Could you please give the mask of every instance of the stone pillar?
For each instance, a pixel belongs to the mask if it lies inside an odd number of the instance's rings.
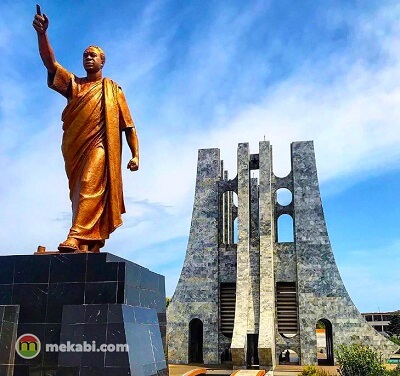
[[[248,327],[247,332],[250,334],[258,334],[259,322],[259,306],[260,302],[259,297],[259,282],[260,284],[259,275],[260,271],[259,256],[259,233],[258,229],[259,221],[258,188],[258,178],[251,178],[250,183],[250,255],[249,259],[250,265],[249,271],[250,275],[250,283],[248,303]]]
[[[259,342],[258,345],[260,365],[261,368],[275,367],[275,292],[274,269],[274,259],[273,255],[274,247],[274,206],[272,184],[273,184],[272,163],[272,148],[269,143],[264,141],[259,143],[259,194],[260,216],[260,316]]]
[[[231,345],[232,359],[234,368],[245,368],[246,364],[247,338],[248,310],[248,302],[250,290],[250,246],[249,242],[250,234],[250,160],[249,147],[247,143],[242,143],[238,145],[237,159],[238,168],[238,234],[237,257],[237,274],[236,297],[235,315],[233,336]]]
[[[200,319],[203,324],[203,363],[208,364],[219,364],[218,341],[218,329],[219,325],[218,306],[219,297],[218,260],[218,223],[220,206],[218,190],[218,182],[221,178],[221,166],[219,149],[203,149],[199,151],[195,195],[191,226],[186,256],[180,278],[176,289],[168,308],[168,328],[167,332],[168,354],[169,363],[184,364],[189,363],[189,324],[192,319]]]

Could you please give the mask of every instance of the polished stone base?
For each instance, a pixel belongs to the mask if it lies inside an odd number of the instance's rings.
[[[133,263],[108,253],[98,254],[74,254],[22,256],[0,256],[0,376],[77,376],[102,375],[124,376],[133,375],[137,376],[168,375],[164,357],[163,342],[165,338],[165,294],[163,277]],[[38,337],[41,343],[41,352],[33,359],[24,359],[14,352],[15,339],[27,332]],[[46,348],[50,344],[57,345],[70,343],[69,352]],[[79,345],[83,345],[92,346],[90,351],[80,351]],[[121,351],[112,351],[117,345],[128,345]]]
[[[15,356],[15,352],[14,350],[17,337],[17,325],[19,313],[19,306],[7,305],[9,306],[0,306],[0,376],[12,376],[14,367],[13,367]]]

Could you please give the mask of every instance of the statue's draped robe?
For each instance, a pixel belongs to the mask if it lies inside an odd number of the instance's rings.
[[[70,237],[103,243],[115,229],[122,224],[121,214],[125,212],[123,197],[121,170],[121,134],[123,130],[134,126],[125,98],[121,89],[116,83],[106,78],[93,82],[89,82],[84,78],[79,78],[65,69],[57,63],[57,69],[54,75],[48,75],[48,86],[67,98],[68,103],[62,114],[63,128],[62,150],[67,176],[69,180],[70,197],[72,204],[72,226],[69,233]]]

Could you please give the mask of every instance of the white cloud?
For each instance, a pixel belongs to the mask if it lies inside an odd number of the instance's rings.
[[[275,161],[275,171],[280,176],[289,173],[289,142],[300,140],[314,140],[319,168],[319,174],[321,181],[333,179],[353,174],[358,175],[380,168],[385,169],[397,167],[400,157],[400,151],[397,146],[400,141],[400,130],[398,123],[400,112],[398,104],[400,99],[400,80],[397,76],[400,66],[399,61],[394,65],[382,67],[380,71],[373,71],[351,65],[345,75],[337,77],[332,85],[315,85],[317,73],[310,69],[302,72],[301,76],[292,77],[277,87],[256,106],[250,106],[231,118],[224,119],[211,135],[211,139],[225,151],[234,148],[233,140],[249,141],[257,149],[259,140],[265,135],[267,140],[271,140],[276,156]]]

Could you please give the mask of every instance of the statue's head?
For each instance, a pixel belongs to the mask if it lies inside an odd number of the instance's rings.
[[[95,73],[103,68],[106,59],[104,51],[99,47],[97,46],[88,46],[83,53],[83,65],[85,70],[89,73]]]

